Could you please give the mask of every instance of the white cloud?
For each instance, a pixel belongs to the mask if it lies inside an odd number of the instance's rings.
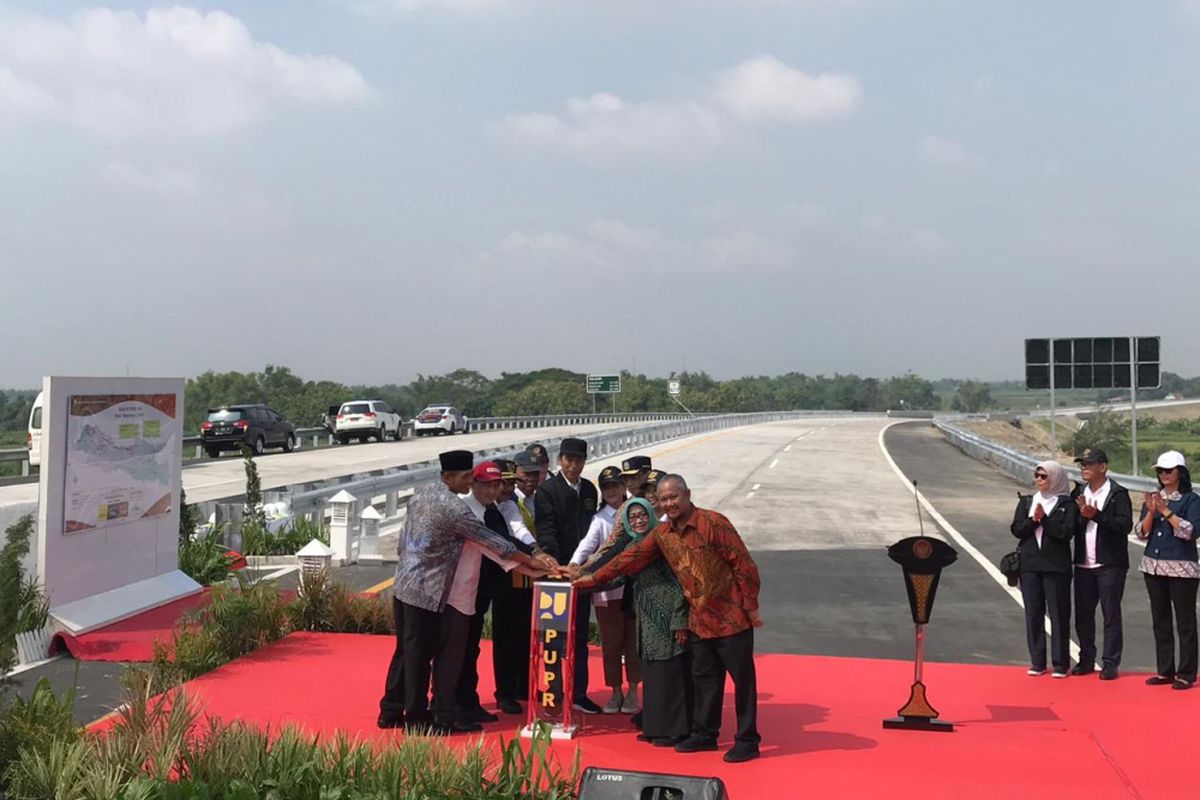
[[[953,140],[933,135],[925,135],[918,141],[916,150],[919,159],[928,164],[956,169],[973,169],[982,167],[986,165],[985,160],[965,145]]]
[[[828,73],[810,76],[799,70],[791,68],[772,56],[761,56],[742,62],[716,82],[716,99],[734,115],[745,120],[799,122],[845,116],[856,111],[861,100],[861,86],[858,80],[846,74]]]
[[[563,111],[556,113],[537,112],[510,115],[487,127],[487,134],[496,141],[510,145],[552,151],[602,162],[633,156],[650,156],[685,162],[692,161],[729,142],[748,125],[771,123],[794,124],[824,120],[855,113],[861,101],[861,89],[857,80],[847,75],[821,74],[813,78],[767,55],[746,61],[714,79],[697,97],[633,102],[605,92],[567,100]]]
[[[567,101],[565,114],[559,115],[540,113],[510,115],[488,129],[495,140],[515,145],[549,149],[562,153],[603,161],[639,154],[646,154],[684,161],[696,158],[719,144],[724,136],[719,118],[697,103],[627,102],[612,94],[602,93],[586,98],[573,98]]]
[[[226,13],[177,7],[149,10],[143,14],[99,8],[82,11],[65,22],[37,16],[0,17],[0,119],[35,116],[55,120],[110,137],[225,134],[258,121],[272,111],[288,104],[324,105],[362,102],[371,95],[366,81],[356,68],[332,56],[291,54],[276,45],[256,40],[242,21]]]
[[[923,227],[911,227],[893,222],[880,215],[866,215],[859,224],[864,244],[876,246],[879,250],[894,254],[907,254],[921,257],[940,258],[952,252],[953,248],[949,240],[940,233],[932,229]]]

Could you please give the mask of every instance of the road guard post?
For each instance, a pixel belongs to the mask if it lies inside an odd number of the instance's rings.
[[[530,673],[527,721],[521,736],[530,737],[537,723],[549,724],[552,738],[571,739],[579,732],[580,726],[574,719],[571,704],[573,685],[574,623],[576,609],[576,597],[570,583],[555,581],[536,581],[533,588],[533,604]]]

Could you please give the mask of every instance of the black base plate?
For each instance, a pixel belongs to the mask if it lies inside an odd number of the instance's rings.
[[[885,729],[902,729],[941,732],[951,732],[955,729],[953,723],[944,720],[915,717],[895,717],[884,719],[882,724]]]

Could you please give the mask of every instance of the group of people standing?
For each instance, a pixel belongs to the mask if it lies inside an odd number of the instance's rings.
[[[1103,645],[1100,653],[1100,680],[1117,679],[1123,650],[1122,601],[1129,567],[1128,536],[1131,530],[1146,544],[1140,567],[1150,602],[1157,670],[1146,682],[1186,691],[1196,683],[1198,654],[1196,600],[1200,577],[1196,537],[1200,527],[1200,497],[1193,491],[1185,457],[1176,450],[1162,453],[1155,464],[1159,489],[1146,495],[1135,527],[1130,492],[1108,476],[1108,458],[1103,449],[1088,449],[1078,459],[1082,480],[1073,490],[1064,467],[1056,461],[1039,462],[1034,469],[1035,494],[1019,498],[1010,531],[1018,539],[1019,583],[1024,602],[1031,676],[1041,676],[1048,668],[1044,618],[1050,618],[1049,664],[1055,678],[1094,673],[1096,664],[1096,611],[1099,606],[1103,620]],[[1081,658],[1073,668],[1069,663],[1069,632],[1073,597]]]
[[[476,464],[469,450],[441,453],[441,480],[420,490],[410,502],[399,542],[393,599],[397,641],[380,704],[379,726],[444,734],[475,731],[500,717],[483,707],[478,692],[480,640],[490,610],[496,711],[508,714],[524,714],[521,704],[529,695],[532,578],[570,579],[576,592],[572,708],[585,714],[630,714],[641,740],[681,752],[716,751],[726,674],[734,680],[737,722],[736,742],[723,758],[732,763],[759,756],[756,677],[753,659],[753,629],[762,624],[758,611],[759,571],[730,520],[716,512],[694,506],[684,477],[655,470],[649,456],[634,456],[599,472],[598,487],[583,476],[588,446],[582,439],[566,438],[560,444],[557,473],[550,474],[548,452],[536,443],[511,460],[497,459]],[[593,606],[600,633],[604,679],[611,693],[603,708],[589,697],[588,630]]]

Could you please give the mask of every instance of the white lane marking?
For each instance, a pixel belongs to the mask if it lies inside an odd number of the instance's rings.
[[[996,581],[999,586],[1024,609],[1023,598],[1018,588],[1009,586],[1007,580],[997,567],[993,564],[942,516],[902,471],[891,457],[884,443],[884,437],[887,430],[896,425],[907,423],[903,420],[897,420],[881,429],[878,439],[878,445],[885,459],[910,493],[914,493],[923,508],[954,541],[965,551]],[[1070,646],[1071,658],[1078,662],[1080,654],[1080,649],[1074,638],[1070,638]],[[1050,634],[1050,621],[1048,615],[1045,619],[1046,633]]]
[[[772,469],[779,463],[779,459],[777,458],[772,461],[772,462],[769,466],[770,469]]]
[[[258,580],[276,580],[294,571],[298,571],[299,567],[295,565],[288,566],[285,566],[273,572],[263,576]]]
[[[759,490],[761,487],[761,483],[756,483],[752,488],[754,492],[755,491]]]
[[[756,493],[755,491],[749,491],[746,497],[747,501],[748,500],[754,497]]]
[[[784,452],[787,452],[791,450],[792,446],[792,444],[790,444],[786,446],[785,445]]]

